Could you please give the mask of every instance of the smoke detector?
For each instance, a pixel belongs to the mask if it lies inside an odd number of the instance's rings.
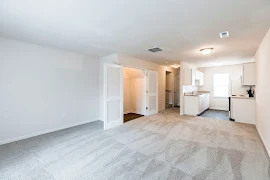
[[[220,38],[225,38],[229,37],[229,32],[227,31],[223,32],[222,32],[218,35],[220,35]]]
[[[147,50],[153,53],[159,52],[163,50],[157,47],[153,48]]]

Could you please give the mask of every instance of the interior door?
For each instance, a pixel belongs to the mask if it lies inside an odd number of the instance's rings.
[[[147,100],[146,98],[147,104],[147,115],[151,115],[159,113],[158,112],[158,72],[154,71],[147,70],[147,80],[146,84],[147,94]]]
[[[104,129],[107,129],[123,124],[123,67],[119,65],[105,64],[104,67],[104,119]]]

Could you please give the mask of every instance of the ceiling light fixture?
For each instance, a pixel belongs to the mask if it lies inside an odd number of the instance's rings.
[[[171,67],[178,68],[181,66],[176,64],[175,65],[171,65],[173,66]]]
[[[213,50],[213,48],[207,48],[199,50],[205,55],[206,55],[210,54]]]

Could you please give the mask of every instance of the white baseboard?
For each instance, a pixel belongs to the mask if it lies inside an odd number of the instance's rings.
[[[134,111],[128,111],[124,112],[124,114],[133,113],[137,113]]]
[[[124,114],[133,113],[137,113],[133,110],[129,110],[131,111],[125,111]]]
[[[255,124],[255,126],[256,128],[263,143],[267,153],[270,159],[270,150],[268,149],[267,148],[265,141],[262,135],[261,136],[261,132],[259,130]]]
[[[97,120],[88,120],[86,121],[81,122],[68,125],[57,128],[52,129],[39,132],[30,134],[28,135],[26,135],[14,138],[2,141],[0,141],[0,145],[7,144],[13,142],[15,142],[21,140],[26,139],[37,136],[53,132],[74,127],[85,124],[96,121],[99,121]]]
[[[226,108],[212,107],[211,107],[208,109],[219,110],[228,111],[228,109]]]
[[[127,111],[123,113],[125,114],[132,113],[144,115],[144,114],[138,111]]]

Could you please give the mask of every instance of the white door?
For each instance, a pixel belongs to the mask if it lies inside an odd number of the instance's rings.
[[[104,66],[104,101],[105,99],[104,106],[104,129],[107,129],[123,124],[123,67],[118,65],[106,64]]]
[[[146,102],[147,106],[147,115],[152,115],[158,113],[158,73],[156,71],[152,71],[148,70],[147,75],[147,81],[146,85],[147,93],[147,98]]]

